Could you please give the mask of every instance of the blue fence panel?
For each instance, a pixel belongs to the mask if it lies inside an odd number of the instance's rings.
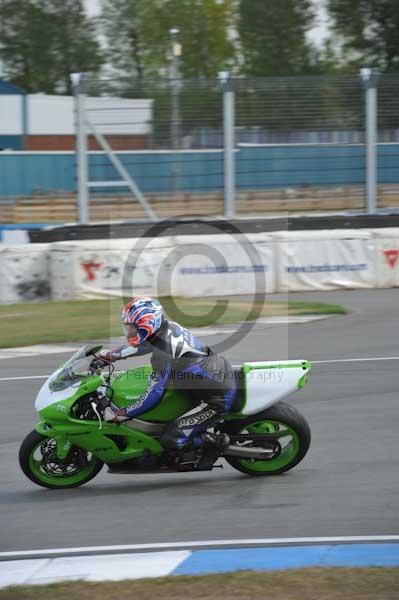
[[[0,196],[31,196],[38,192],[60,192],[64,191],[69,192],[76,191],[75,172],[75,153],[33,153],[8,153],[0,154]]]
[[[294,145],[290,146],[250,147],[242,147],[237,156],[237,187],[243,189],[260,189],[294,187],[350,185],[363,183],[365,178],[365,158],[364,147],[360,145]]]
[[[276,146],[240,147],[236,153],[237,189],[269,189],[291,187],[354,185],[363,184],[365,179],[365,148],[361,145],[282,145]],[[176,191],[199,192],[223,190],[223,153],[211,151],[191,151],[187,152],[136,152],[119,154],[121,161],[144,193],[171,192]],[[31,196],[38,192],[76,192],[75,153],[16,153],[0,153],[0,196]],[[399,183],[399,144],[381,144],[378,148],[378,183]],[[91,179],[101,181],[120,180],[119,175],[106,156],[101,153],[89,153],[89,171]],[[95,190],[102,194],[120,192],[124,189],[115,187]]]
[[[378,171],[377,182],[383,184],[398,183],[399,179],[399,144],[381,144],[378,148]]]
[[[193,151],[191,152],[170,152],[122,153],[118,154],[122,163],[143,192],[171,192],[176,190],[185,191],[201,191],[223,189],[223,152],[203,152]],[[89,176],[92,181],[118,181],[120,177],[116,170],[104,154],[91,154],[89,161]]]

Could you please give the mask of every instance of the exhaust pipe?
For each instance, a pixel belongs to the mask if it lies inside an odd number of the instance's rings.
[[[274,449],[270,448],[252,447],[241,447],[234,445],[230,445],[222,451],[224,455],[235,456],[243,458],[252,459],[263,459],[267,458],[276,453]]]

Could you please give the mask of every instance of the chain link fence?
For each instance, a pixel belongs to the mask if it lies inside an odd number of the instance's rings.
[[[146,135],[141,141],[144,150],[121,156],[120,160],[155,211],[178,213],[187,212],[188,204],[196,212],[222,212],[221,199],[226,179],[226,168],[234,166],[234,189],[229,190],[229,205],[235,204],[239,212],[272,212],[280,210],[294,210],[360,208],[364,205],[365,165],[365,92],[360,77],[280,77],[261,79],[231,79],[229,88],[234,94],[234,111],[227,117],[223,113],[223,95],[228,93],[219,80],[196,81],[164,80],[141,81],[133,85],[129,82],[87,82],[87,90],[96,97],[112,93],[127,98],[150,102]],[[104,155],[101,160],[89,159],[90,190],[95,190],[94,198],[102,194],[101,181],[109,186],[118,177],[114,162]],[[229,163],[226,142],[226,129],[234,133],[234,161]],[[126,137],[126,151],[134,141]],[[87,114],[88,122],[93,118],[89,108]],[[132,116],[132,123],[140,124],[140,120]],[[116,189],[108,188],[109,192],[116,193]],[[162,200],[168,203],[160,207]]]
[[[178,214],[223,214],[223,197],[225,193],[226,168],[234,166],[234,196],[236,212],[243,214],[319,210],[364,209],[366,184],[369,169],[366,104],[367,90],[360,76],[311,77],[277,77],[261,79],[233,78],[229,90],[234,92],[234,110],[226,119],[224,99],[227,92],[219,79],[209,80],[156,79],[150,80],[85,80],[76,87],[77,98],[81,98],[77,151],[78,181],[67,182],[64,167],[62,189],[69,198],[76,192],[89,209],[86,218],[93,220],[172,216]],[[399,75],[383,75],[376,79],[378,103],[376,168],[379,206],[397,206],[399,202]],[[229,162],[225,135],[230,132],[234,137],[233,160]],[[46,183],[40,181],[41,201],[46,194]],[[60,196],[60,190],[54,190],[54,171],[52,167],[52,193]]]

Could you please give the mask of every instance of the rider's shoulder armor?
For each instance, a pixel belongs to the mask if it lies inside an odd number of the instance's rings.
[[[174,360],[181,358],[186,358],[190,357],[195,358],[200,358],[209,355],[209,348],[206,346],[187,329],[175,322],[167,320],[162,328],[161,334],[159,337],[162,343],[160,348],[170,356]]]

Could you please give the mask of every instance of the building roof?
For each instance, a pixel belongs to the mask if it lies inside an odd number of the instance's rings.
[[[23,89],[18,86],[2,80],[0,80],[0,94],[7,94],[18,95],[16,94],[22,95],[26,93]]]

